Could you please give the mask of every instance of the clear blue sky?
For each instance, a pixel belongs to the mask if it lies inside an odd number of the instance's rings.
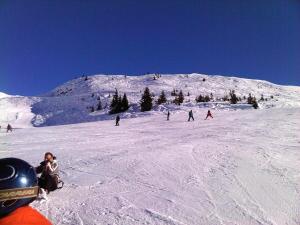
[[[0,0],[0,91],[14,94],[33,95],[43,93],[68,80],[80,75],[105,73],[114,74],[140,74],[148,72],[173,73],[186,73],[197,72],[211,74],[233,75],[267,80],[281,84],[300,85],[300,0],[148,0]]]

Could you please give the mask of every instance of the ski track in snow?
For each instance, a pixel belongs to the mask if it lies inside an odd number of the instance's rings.
[[[115,127],[112,121],[105,121],[49,127],[20,129],[10,134],[0,131],[0,157],[20,157],[35,165],[39,163],[45,151],[53,151],[57,156],[60,164],[61,174],[65,184],[63,189],[50,193],[48,201],[37,201],[31,204],[57,225],[133,224],[190,225],[286,225],[296,225],[300,224],[300,113],[300,108],[276,109],[229,111],[213,111],[215,119],[202,120],[205,108],[194,112],[197,119],[193,122],[186,122],[186,112],[178,111],[171,115],[171,121],[166,121],[165,115],[159,112],[147,117],[123,119],[120,127]]]

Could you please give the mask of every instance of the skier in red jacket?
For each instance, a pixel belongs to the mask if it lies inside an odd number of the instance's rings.
[[[5,158],[0,160],[0,172],[1,170],[0,179],[0,225],[51,225],[51,223],[42,215],[37,211],[28,205],[35,200],[38,195],[38,190],[39,192],[37,177],[34,168],[26,162],[20,159],[12,158]]]
[[[211,110],[208,110],[207,115],[205,119],[205,120],[209,118],[208,117],[214,118],[213,117],[210,111]]]

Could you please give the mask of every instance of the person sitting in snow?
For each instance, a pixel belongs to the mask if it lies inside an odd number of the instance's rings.
[[[48,192],[53,191],[58,188],[59,178],[59,173],[58,164],[56,158],[51,152],[47,152],[44,156],[44,162],[43,160],[37,168],[36,166],[36,173],[41,175],[38,180],[38,184],[41,189],[42,194],[45,194],[42,192],[50,193]]]
[[[208,110],[207,115],[205,120],[209,118],[208,117],[214,118],[213,117],[211,113],[210,110]]]

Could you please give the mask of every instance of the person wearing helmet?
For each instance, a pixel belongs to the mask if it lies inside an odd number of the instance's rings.
[[[43,160],[37,168],[36,166],[36,172],[37,174],[41,174],[40,178],[38,180],[39,187],[42,189],[42,193],[45,189],[46,193],[48,193],[57,189],[59,180],[59,175],[58,164],[56,158],[52,153],[48,152],[44,154],[44,162]]]
[[[28,205],[37,198],[38,194],[38,182],[34,167],[29,164],[21,159],[13,158],[5,158],[0,160],[0,225],[38,225],[51,225],[51,222],[47,220],[44,216],[34,209]]]

